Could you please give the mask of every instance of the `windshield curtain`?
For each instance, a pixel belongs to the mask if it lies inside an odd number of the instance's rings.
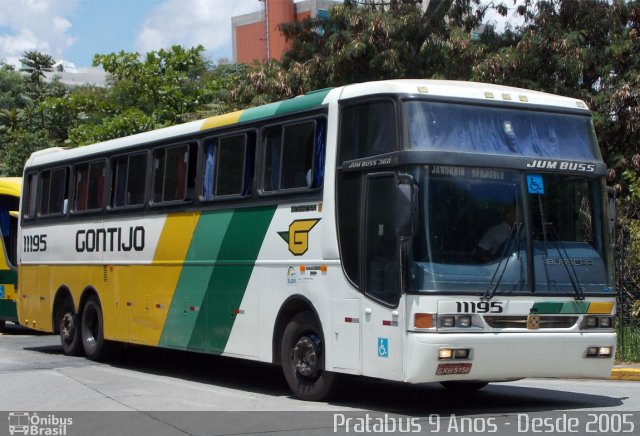
[[[533,157],[556,158],[593,161],[602,159],[600,153],[591,119],[587,116],[495,107],[434,102],[430,101],[413,100],[405,102],[408,133],[407,147],[411,149],[498,154]]]
[[[587,292],[599,292],[608,290],[605,262],[602,199],[599,193],[600,181],[594,178],[548,175],[535,175],[535,180],[544,188],[532,194],[526,182],[527,178],[522,172],[480,168],[441,166],[435,165],[416,169],[412,172],[419,189],[418,209],[419,223],[413,246],[413,261],[411,265],[411,289],[415,291],[498,293],[526,293],[530,292],[575,294],[575,281]],[[533,262],[535,284],[529,283],[527,270],[528,262]],[[533,249],[533,259],[527,251],[528,241]]]

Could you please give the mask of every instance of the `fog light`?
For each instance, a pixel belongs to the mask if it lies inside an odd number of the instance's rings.
[[[588,347],[587,351],[586,353],[587,357],[596,357],[598,356],[599,348],[597,347]]]
[[[454,352],[454,356],[452,356],[456,359],[466,359],[469,357],[470,351],[469,349],[455,349]]]
[[[612,347],[600,347],[598,352],[598,356],[601,357],[611,357],[612,353]]]
[[[602,328],[611,328],[612,326],[612,318],[610,317],[601,317],[599,320],[599,326]]]
[[[450,328],[455,326],[455,317],[451,316],[444,316],[440,318],[440,325],[441,327]]]
[[[439,350],[439,357],[437,357],[441,360],[447,360],[452,359],[454,350],[452,349],[451,349],[444,348]]]
[[[457,319],[457,326],[460,327],[470,327],[471,325],[471,316],[459,316]]]

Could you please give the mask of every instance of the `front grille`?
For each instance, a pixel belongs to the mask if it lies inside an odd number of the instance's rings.
[[[485,316],[484,319],[490,327],[504,329],[508,328],[517,329],[527,329],[527,316]],[[573,327],[578,321],[578,316],[546,316],[542,315],[540,318],[540,329],[562,328],[565,329]]]

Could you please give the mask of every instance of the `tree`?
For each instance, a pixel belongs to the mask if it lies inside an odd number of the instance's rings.
[[[20,61],[22,64],[22,70],[30,74],[31,80],[35,85],[38,91],[42,90],[43,79],[47,76],[43,73],[53,71],[52,68],[55,62],[51,56],[34,50],[30,51],[25,51]],[[38,92],[38,97],[42,98],[42,93]]]
[[[142,61],[139,54],[122,52],[103,55],[96,55],[93,62],[94,66],[102,66],[106,72],[110,74],[111,97],[116,105],[125,108],[135,107],[153,118],[156,125],[169,125],[180,121],[180,115],[192,112],[201,105],[205,92],[199,85],[199,80],[208,69],[209,65],[202,55],[205,47],[199,46],[188,49],[176,45],[167,50],[163,49],[147,53]]]

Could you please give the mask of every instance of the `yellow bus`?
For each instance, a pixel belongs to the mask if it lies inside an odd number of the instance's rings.
[[[6,321],[18,322],[16,307],[16,293],[17,275],[16,266],[18,210],[21,191],[22,179],[18,177],[0,177],[0,225],[2,233],[2,249],[0,249],[0,331],[4,329]]]
[[[533,377],[609,376],[615,349],[615,294],[603,163],[588,107],[580,100],[491,84],[420,80],[400,80],[356,84],[313,92],[290,100],[75,149],[35,152],[25,165],[19,240],[19,320],[32,329],[60,333],[64,353],[105,359],[115,341],[222,355],[279,364],[294,395],[306,400],[326,399],[341,374],[361,375],[411,383],[439,382],[454,389],[478,389],[490,382]]]

